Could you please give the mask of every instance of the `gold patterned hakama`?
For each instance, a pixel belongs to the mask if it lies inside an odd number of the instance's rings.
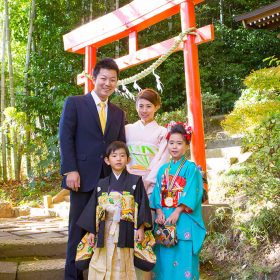
[[[117,192],[113,192],[109,194],[111,199],[103,200],[102,206],[106,212],[105,225],[104,248],[96,248],[93,256],[90,263],[89,269],[89,273],[88,280],[136,280],[136,277],[134,265],[134,248],[121,248],[117,247],[118,240],[119,236],[119,224],[118,217],[121,211],[120,205],[120,201],[123,200],[121,194]]]

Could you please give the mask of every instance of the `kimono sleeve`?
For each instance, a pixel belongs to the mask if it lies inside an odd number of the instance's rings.
[[[143,224],[144,224],[146,228],[150,228],[152,225],[152,221],[151,210],[149,206],[149,200],[145,189],[144,186],[142,178],[140,177],[137,183],[137,184],[134,195],[135,197],[135,201],[138,205],[137,225],[137,229]]]
[[[95,188],[93,193],[90,199],[79,218],[77,222],[77,225],[82,228],[86,230],[91,233],[96,234],[96,208],[98,203],[97,194],[97,188]]]
[[[167,147],[167,141],[165,137],[166,131],[166,129],[164,129],[161,134],[161,139],[159,145],[159,149],[157,153],[151,162],[149,167],[150,171],[144,181],[150,182],[154,184],[156,183],[157,174],[161,166],[169,161],[170,156]]]
[[[178,205],[181,204],[185,205],[194,211],[199,204],[201,204],[203,191],[203,183],[200,171],[199,171],[194,163],[190,163],[190,164],[186,171],[186,179],[187,183],[178,202]]]
[[[166,168],[161,167],[157,175],[157,180],[152,193],[150,197],[150,205],[151,209],[157,209],[162,208],[161,201],[161,185],[162,175],[165,169]]]

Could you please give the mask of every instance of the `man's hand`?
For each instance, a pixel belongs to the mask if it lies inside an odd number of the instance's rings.
[[[156,218],[155,222],[158,224],[164,224],[165,222],[165,216],[162,210],[163,209],[156,209],[157,218]]]
[[[71,171],[73,172],[69,172],[66,176],[67,176],[66,179],[66,183],[67,187],[68,187],[74,191],[76,191],[77,192],[80,187],[80,176],[78,172],[76,171]]]

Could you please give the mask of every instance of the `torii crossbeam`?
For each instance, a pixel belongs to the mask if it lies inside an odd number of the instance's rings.
[[[64,44],[64,49],[67,51],[85,55],[85,72],[91,75],[96,61],[96,57],[97,49],[100,47],[125,37],[129,37],[129,54],[116,59],[119,69],[123,70],[156,58],[167,52],[174,43],[175,37],[140,50],[138,50],[138,45],[137,34],[148,27],[176,14],[180,13],[182,32],[192,27],[196,27],[195,12],[195,6],[205,0],[159,0],[155,1],[147,0],[135,0],[130,3],[115,11],[94,20],[78,28],[63,36]],[[198,55],[198,49],[197,45],[214,40],[214,29],[213,24],[196,29],[198,36],[191,34],[186,35],[184,42],[179,45],[176,51],[183,50],[185,70],[186,90],[187,94],[188,120],[193,129],[193,135],[191,143],[191,158],[206,171],[206,165],[203,122],[202,106],[200,88],[200,81]],[[81,74],[78,77],[78,84],[85,84],[85,93],[93,89],[93,82]]]

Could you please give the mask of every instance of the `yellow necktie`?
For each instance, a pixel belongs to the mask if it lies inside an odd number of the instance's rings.
[[[106,114],[105,109],[106,103],[104,102],[100,102],[99,105],[101,108],[99,114],[100,121],[103,134],[104,134],[106,123]]]

